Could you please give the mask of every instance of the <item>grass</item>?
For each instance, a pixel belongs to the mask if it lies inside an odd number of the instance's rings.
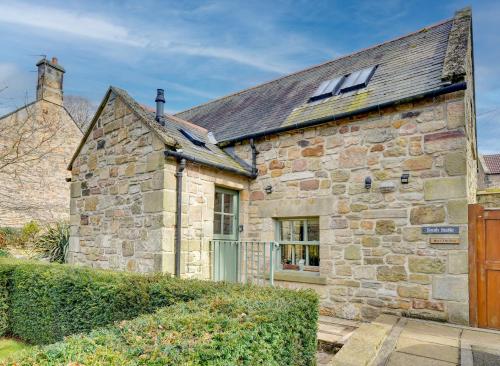
[[[7,338],[0,338],[0,360],[2,360],[10,356],[16,352],[29,348],[30,346],[26,344],[16,340]]]

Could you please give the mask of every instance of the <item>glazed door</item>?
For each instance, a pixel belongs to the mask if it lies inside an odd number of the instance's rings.
[[[238,261],[239,245],[238,240],[239,228],[238,213],[239,209],[238,192],[220,188],[216,188],[214,202],[214,239],[213,243],[215,272],[215,280],[220,281],[237,282],[238,278]]]

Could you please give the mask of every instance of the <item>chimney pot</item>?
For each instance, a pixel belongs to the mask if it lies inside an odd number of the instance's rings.
[[[56,57],[52,57],[51,63],[55,65],[59,64],[58,63],[58,59]]]
[[[155,120],[163,126],[165,125],[164,118],[164,103],[165,105],[164,89],[157,89],[157,95],[155,100],[156,104],[156,115]]]

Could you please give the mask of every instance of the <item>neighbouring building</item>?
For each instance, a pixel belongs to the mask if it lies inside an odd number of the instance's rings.
[[[477,199],[479,203],[486,207],[495,208],[500,208],[500,154],[483,155],[479,154],[478,171],[478,186]]]
[[[479,189],[492,188],[500,188],[500,154],[493,154],[489,155],[479,155],[479,168],[478,183]]]
[[[273,254],[274,283],[293,288],[313,288],[320,294],[322,313],[353,319],[372,319],[382,312],[467,324],[469,311],[468,272],[468,205],[476,201],[477,157],[475,134],[474,84],[470,9],[463,9],[448,20],[394,40],[321,64],[195,107],[172,116],[163,113],[163,92],[158,92],[156,114],[138,104],[125,91],[110,87],[70,164],[72,173],[70,262],[97,267],[147,272],[160,271],[198,278],[264,280],[271,274],[269,255]],[[448,235],[430,235],[443,229]]]
[[[53,57],[51,61],[44,58],[37,63],[38,71],[36,100],[6,115],[0,117],[0,226],[18,227],[32,220],[45,223],[61,220],[69,220],[69,183],[65,180],[70,177],[66,168],[73,153],[81,140],[83,134],[63,105],[63,77],[65,70]]]

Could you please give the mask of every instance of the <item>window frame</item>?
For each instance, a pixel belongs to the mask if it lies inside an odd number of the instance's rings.
[[[282,249],[283,245],[293,245],[293,255],[292,264],[298,264],[295,259],[296,247],[298,245],[305,247],[304,249],[305,253],[305,267],[311,267],[319,269],[321,261],[319,253],[319,247],[320,243],[319,232],[318,233],[318,240],[308,240],[308,222],[312,221],[316,221],[318,225],[318,231],[319,229],[319,217],[313,217],[295,217],[289,218],[285,217],[281,218],[276,218],[275,220],[276,236],[275,234],[276,241],[280,244],[279,248],[279,252],[277,256],[278,263],[281,270],[283,270],[282,255]],[[281,223],[287,221],[291,223],[299,221],[302,221],[304,226],[304,241],[296,240],[282,240],[281,235]],[[318,255],[319,265],[309,265],[309,246],[318,246]],[[291,234],[293,238],[293,223],[291,229]]]
[[[217,240],[238,240],[239,236],[239,191],[227,189],[219,187],[215,187],[214,196],[214,202],[213,225],[213,238]],[[232,216],[233,226],[233,234],[223,234],[224,224],[224,216]],[[228,195],[232,196],[233,204],[233,213],[228,213],[224,212],[224,197]],[[215,215],[221,215],[221,221],[220,234],[215,234]],[[218,193],[222,195],[221,206],[222,211],[217,211],[215,205],[215,195]]]

